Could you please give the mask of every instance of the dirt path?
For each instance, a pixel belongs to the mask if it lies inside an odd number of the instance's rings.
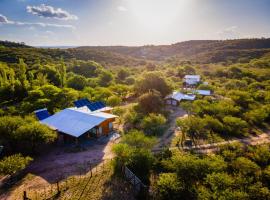
[[[239,139],[234,139],[222,142],[201,145],[189,147],[185,147],[182,149],[187,150],[194,150],[199,153],[212,153],[218,151],[220,146],[238,142],[243,144],[245,145],[249,145],[253,146],[257,145],[270,143],[270,132],[266,132],[268,133],[263,133],[257,136],[250,136],[245,138]],[[169,149],[175,149],[179,147],[177,147],[173,147]]]
[[[168,109],[171,113],[168,120],[169,121],[168,128],[163,135],[159,138],[158,142],[153,149],[153,151],[160,149],[165,146],[169,146],[172,140],[172,138],[176,136],[177,132],[176,121],[178,118],[185,117],[187,116],[187,113],[180,107],[168,107]]]
[[[172,150],[176,150],[176,149],[188,151],[191,150],[193,150],[199,153],[212,153],[218,151],[220,146],[221,146],[233,143],[239,142],[245,145],[257,145],[270,143],[270,131],[266,132],[268,133],[264,133],[257,136],[250,136],[245,138],[239,139],[234,139],[222,142],[213,143],[209,144],[200,145],[188,147],[183,147],[185,148],[179,147],[172,147],[168,149]],[[155,152],[161,151],[163,149],[161,148],[157,149],[154,149]]]

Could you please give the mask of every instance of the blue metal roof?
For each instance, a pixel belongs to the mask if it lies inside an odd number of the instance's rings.
[[[85,106],[87,106],[91,111],[95,111],[105,107],[107,106],[102,102],[101,101],[93,102],[92,102],[85,98],[83,99],[81,99],[74,102],[75,106],[78,108]]]
[[[102,102],[98,101],[99,102],[96,102],[86,105],[91,111],[95,111],[103,108],[107,106]]]
[[[38,119],[41,120],[48,118],[50,115],[47,109],[45,108],[43,109],[41,109],[34,111],[35,114]]]
[[[76,101],[74,101],[74,105],[77,107],[81,107],[85,106],[89,104],[91,104],[91,102],[86,98],[82,99],[80,99]]]
[[[90,130],[104,121],[109,117],[114,118],[114,116],[113,115],[99,114],[94,114],[83,112],[69,108],[67,108],[43,120],[41,120],[41,123],[45,124],[52,128],[58,130],[56,131],[62,132],[75,137],[78,137]]]

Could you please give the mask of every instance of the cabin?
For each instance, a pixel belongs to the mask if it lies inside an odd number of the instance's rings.
[[[166,105],[178,106],[180,102],[180,101],[185,100],[191,101],[195,100],[196,96],[193,94],[186,94],[176,91],[174,91],[170,96],[169,94],[166,98],[165,96],[165,101]]]
[[[46,125],[52,129],[58,132],[59,140],[62,141],[72,141],[80,139],[91,138],[96,138],[102,136],[108,136],[112,132],[114,132],[114,121],[118,116],[111,114],[111,108],[107,108],[104,103],[104,105],[100,106],[95,105],[94,107],[80,104],[78,107],[67,108],[56,113],[52,115],[48,113],[47,109],[41,109],[34,112],[41,123]]]
[[[201,79],[200,75],[185,75],[184,78],[184,82],[189,85],[194,85],[198,84],[201,80]]]
[[[194,94],[198,94],[204,96],[210,96],[211,95],[211,91],[209,90],[194,90],[193,92]]]

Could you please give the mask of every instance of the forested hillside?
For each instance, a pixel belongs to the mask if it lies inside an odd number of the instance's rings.
[[[23,58],[25,62],[30,64],[38,60],[42,62],[52,61],[58,58],[62,58],[66,60],[72,60],[76,59],[85,61],[92,60],[107,66],[119,66],[123,65],[128,66],[137,66],[144,65],[148,62],[168,62],[174,64],[184,62],[188,62],[205,64],[210,63],[234,63],[238,62],[243,63],[248,62],[254,58],[259,58],[270,52],[270,39],[241,39],[239,40],[198,40],[182,42],[170,45],[162,45],[154,46],[154,45],[134,47],[122,46],[87,46],[75,48],[63,49],[33,48],[24,44],[8,42],[4,41],[0,42],[0,61],[12,63],[18,62],[19,58]]]
[[[138,58],[150,60],[163,61],[167,59],[189,60],[191,61],[205,63],[213,62],[215,63],[220,62],[224,62],[228,61],[237,62],[241,58],[243,62],[244,59],[249,60],[249,59],[259,57],[266,53],[270,51],[270,39],[242,39],[240,40],[198,40],[182,42],[170,45],[149,46],[133,47],[118,46],[98,47],[80,47],[77,49],[90,50],[98,50],[117,53]]]

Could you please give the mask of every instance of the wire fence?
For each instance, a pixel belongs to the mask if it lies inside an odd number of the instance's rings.
[[[132,185],[135,192],[137,194],[142,191],[146,191],[148,187],[144,184],[143,183],[130,169],[127,168],[129,167],[124,166],[123,174],[127,181],[129,181]]]
[[[56,183],[49,184],[45,186],[25,189],[19,191],[22,193],[18,195],[16,199],[31,200],[45,200],[56,199],[60,197],[63,199],[68,199],[84,194],[84,189],[80,186],[87,184],[91,182],[92,178],[98,177],[98,175],[103,174],[108,171],[113,170],[111,164],[113,159],[102,160],[100,163],[88,163],[89,169],[87,173],[83,175],[82,174],[78,175],[71,176],[65,179],[57,181]],[[127,167],[123,165],[122,172],[122,176],[131,184],[134,191],[134,194],[138,194],[142,192],[144,193],[148,193],[148,187]]]
[[[94,166],[94,164],[90,164],[90,169],[88,173],[84,175],[79,175],[73,176],[68,178],[46,186],[39,188],[32,188],[34,189],[29,188],[23,192],[23,200],[38,200],[42,199],[43,200],[54,199],[61,196],[64,192],[75,187],[81,186],[80,185],[80,184],[88,180],[89,180],[99,172],[103,172],[109,168],[107,167],[111,165],[107,165],[113,160],[111,159],[108,160],[104,160],[100,163],[98,165]]]

